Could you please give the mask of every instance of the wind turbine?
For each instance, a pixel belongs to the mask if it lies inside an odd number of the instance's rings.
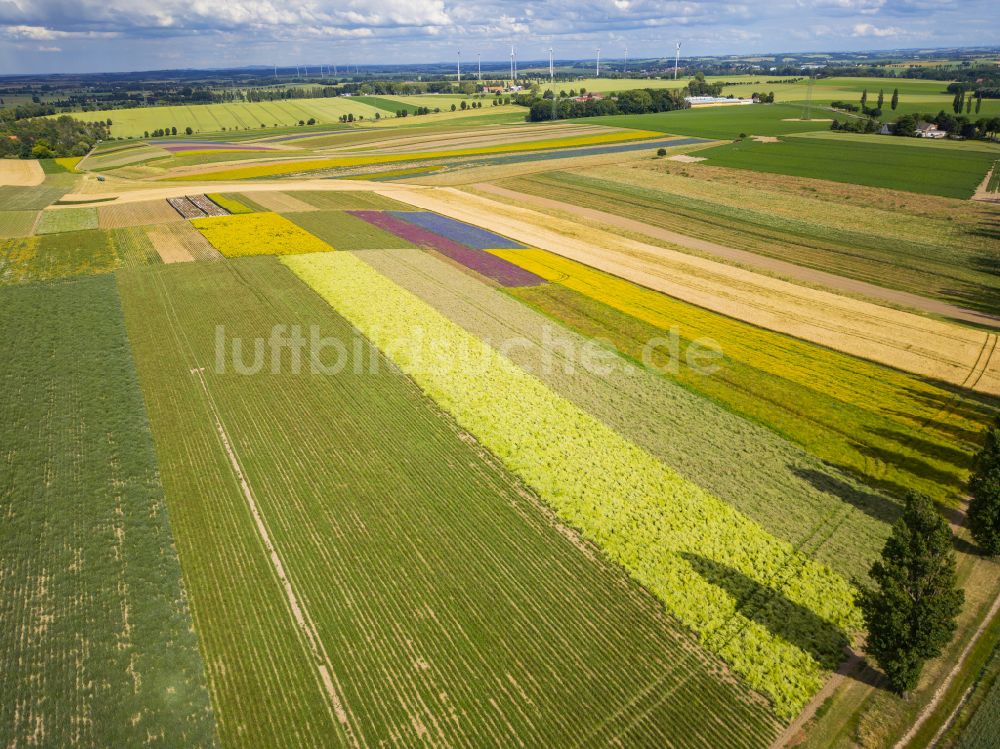
[[[626,44],[624,51],[624,76],[627,77],[628,70],[627,65],[628,67],[628,49]]]
[[[550,46],[549,50],[549,66],[550,80],[550,84],[554,83],[554,73],[553,54],[553,50]]]
[[[512,45],[510,55],[510,65],[511,85],[514,86],[515,76],[514,64],[515,55],[514,48]]]
[[[599,46],[597,49],[596,68],[596,77],[600,77],[600,54],[601,50]]]
[[[675,62],[674,73],[674,80],[676,80],[678,73],[679,57],[681,45],[681,42],[678,41],[676,44]]]
[[[457,52],[457,82],[460,87],[461,84],[461,54],[460,49]]]
[[[274,68],[274,76],[276,81],[278,80],[277,67],[275,63]]]
[[[478,80],[481,82],[482,78],[481,73],[481,53],[477,53],[477,67],[478,71],[477,76]]]

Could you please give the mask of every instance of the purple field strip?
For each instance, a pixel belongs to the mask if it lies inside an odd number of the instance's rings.
[[[393,216],[431,231],[468,247],[479,250],[490,249],[524,249],[525,245],[472,225],[434,213],[428,212],[390,211]]]
[[[486,276],[507,287],[535,286],[547,283],[544,279],[505,260],[492,254],[473,249],[421,227],[398,218],[388,212],[361,210],[347,212],[420,247],[438,251],[459,263]]]

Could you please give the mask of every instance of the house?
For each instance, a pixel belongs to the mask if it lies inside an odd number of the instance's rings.
[[[755,103],[753,99],[705,96],[689,96],[684,99],[691,108],[711,106],[746,105]]]
[[[881,135],[891,135],[895,134],[895,130],[896,126],[894,123],[884,123],[879,131]]]
[[[574,98],[574,101],[580,102],[593,101],[598,101],[604,99],[604,95],[600,93],[592,92],[588,92],[588,93]]]
[[[500,94],[504,92],[503,86],[482,86],[482,93],[487,94]]]
[[[917,123],[916,130],[916,136],[926,138],[944,138],[947,136],[947,132],[939,129],[936,123],[930,123],[921,121]]]

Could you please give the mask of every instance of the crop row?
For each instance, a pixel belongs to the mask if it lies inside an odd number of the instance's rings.
[[[641,360],[647,343],[675,328],[684,346],[699,339],[714,341],[725,354],[724,368],[708,377],[685,365],[668,374],[684,385],[776,430],[830,463],[865,477],[868,482],[896,493],[915,488],[951,505],[957,501],[982,426],[991,419],[991,405],[910,375],[735,320],[683,302],[542,250],[497,251],[505,259],[556,283],[515,292],[520,297],[586,335],[606,337],[631,356]]]
[[[840,576],[779,541],[730,506],[691,483],[515,365],[504,357],[348,252],[285,258],[284,262],[382,350],[427,393],[571,524],[665,603],[669,612],[698,633],[704,646],[724,657],[749,685],[771,696],[779,716],[792,717],[821,685],[823,670],[837,664],[846,635],[860,626],[851,586]],[[772,627],[785,627],[782,637],[760,622],[779,612],[785,613]],[[809,611],[811,615],[790,619],[787,611]],[[790,642],[809,642],[809,652]]]
[[[975,295],[975,290],[996,286],[996,277],[977,266],[976,259],[986,249],[979,233],[952,222],[910,215],[902,222],[891,211],[854,207],[812,197],[787,196],[739,185],[654,172],[619,171],[618,166],[594,171],[602,177],[560,172],[527,176],[503,182],[508,187],[529,194],[563,201],[571,205],[597,209],[682,234],[876,284],[989,309],[994,303],[990,294]]]
[[[497,347],[515,341],[501,350],[514,362],[548,386],[682,474],[759,523],[771,533],[810,553],[849,579],[863,578],[885,539],[896,504],[837,471],[766,428],[739,417],[707,398],[700,397],[670,378],[644,368],[561,325],[545,315],[428,253],[373,252],[359,253],[360,258],[477,337]]]
[[[667,617],[655,600],[554,521],[521,486],[475,445],[322,299],[273,258],[257,257],[203,265],[176,265],[119,274],[127,320],[158,451],[168,505],[206,659],[222,742],[241,746],[420,745],[468,747],[491,745],[649,745],[759,747],[772,741],[776,726],[764,703],[731,679],[719,678],[722,666]],[[336,363],[336,344],[356,353],[360,364],[331,374],[295,371],[286,353],[276,373],[268,361],[258,374],[233,370],[233,342],[272,334],[275,325],[316,327],[324,342],[323,367]],[[340,706],[333,710],[316,667],[326,660]],[[230,344],[219,368],[215,338],[221,324]],[[323,653],[317,659],[303,630],[313,631]],[[265,549],[251,504],[274,547]],[[240,358],[251,367],[254,352],[245,346]],[[290,607],[289,588],[300,606]]]
[[[0,288],[0,318],[18,321],[0,339],[0,387],[5,416],[0,422],[0,483],[6,487],[0,498],[0,661],[0,743],[4,746],[138,746],[154,740],[165,746],[214,747],[215,731],[204,675],[165,506],[151,437],[112,275]]]

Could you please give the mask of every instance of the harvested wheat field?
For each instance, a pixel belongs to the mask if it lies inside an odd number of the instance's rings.
[[[99,227],[107,229],[151,225],[182,221],[183,219],[171,205],[164,200],[150,200],[134,203],[127,203],[99,206],[98,211]]]
[[[649,245],[522,208],[518,208],[451,189],[433,189],[395,195],[419,207],[477,225],[488,226],[527,245],[545,249],[697,305],[770,329],[916,374],[989,394],[1000,394],[1000,361],[992,356],[997,336],[976,330],[797,285],[677,251]]]
[[[27,187],[39,185],[43,182],[45,175],[39,161],[23,159],[0,159],[0,186],[23,186]]]

